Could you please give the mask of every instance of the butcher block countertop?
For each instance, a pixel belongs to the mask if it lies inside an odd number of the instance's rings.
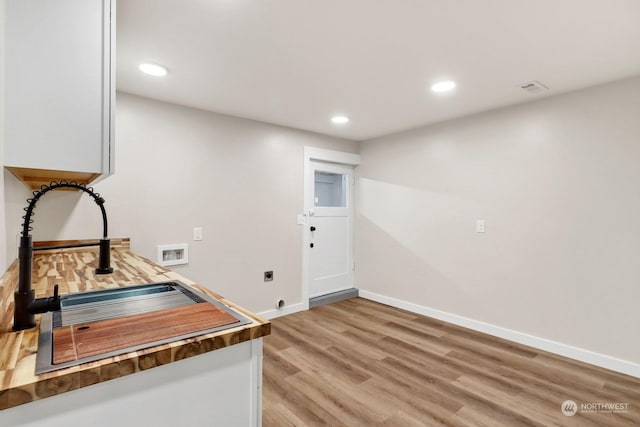
[[[98,247],[38,250],[34,252],[32,286],[36,293],[36,298],[53,295],[53,284],[59,284],[60,294],[72,293],[175,280],[190,286],[228,306],[252,320],[249,324],[128,353],[36,376],[35,367],[38,342],[40,316],[36,315],[37,326],[29,330],[17,332],[11,330],[13,322],[13,294],[17,287],[18,277],[18,261],[14,262],[0,280],[0,410],[48,397],[120,377],[265,336],[270,334],[271,326],[269,322],[197,284],[130,251],[128,239],[112,239],[111,266],[115,269],[111,275],[94,275],[98,259]],[[35,243],[35,247],[84,243],[77,241]]]

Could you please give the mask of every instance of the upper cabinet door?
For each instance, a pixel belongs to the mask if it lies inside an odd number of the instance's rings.
[[[115,77],[114,69],[115,47],[115,0],[6,0],[5,141],[4,163],[15,175],[24,180],[48,182],[52,179],[72,179],[89,182],[102,175],[112,174],[113,168]]]

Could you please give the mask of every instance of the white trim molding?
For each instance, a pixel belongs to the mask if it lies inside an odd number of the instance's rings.
[[[393,298],[360,289],[359,296],[363,298],[433,318],[484,333],[542,350],[632,376],[640,379],[640,364],[599,353],[542,338],[483,322],[424,306]]]
[[[346,165],[353,166],[358,166],[360,163],[360,155],[353,153],[343,152],[307,146],[304,147],[304,156],[305,166],[309,160],[315,160]]]
[[[282,309],[275,309],[257,313],[259,316],[268,320],[291,314],[298,312],[308,310],[308,300],[307,304],[299,303],[288,306],[285,305]]]
[[[250,389],[251,393],[250,400],[250,413],[252,417],[251,424],[253,426],[258,427],[262,426],[262,405],[263,363],[263,338],[259,338],[257,339],[251,340],[250,379]]]

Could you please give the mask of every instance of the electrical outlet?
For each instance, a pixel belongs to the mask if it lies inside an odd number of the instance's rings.
[[[483,219],[477,219],[476,222],[476,232],[479,233],[485,233],[485,220]]]
[[[264,282],[273,281],[274,273],[273,271],[265,271],[264,274]]]
[[[203,240],[203,231],[202,227],[194,227],[193,230],[193,240],[195,241],[199,241]]]

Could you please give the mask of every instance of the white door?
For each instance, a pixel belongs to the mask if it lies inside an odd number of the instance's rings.
[[[353,168],[349,166],[325,163],[311,160],[307,181],[312,184],[312,191],[307,191],[306,210],[308,220],[306,224],[309,243],[307,247],[309,264],[309,297],[311,298],[351,288],[354,284],[353,273]]]

